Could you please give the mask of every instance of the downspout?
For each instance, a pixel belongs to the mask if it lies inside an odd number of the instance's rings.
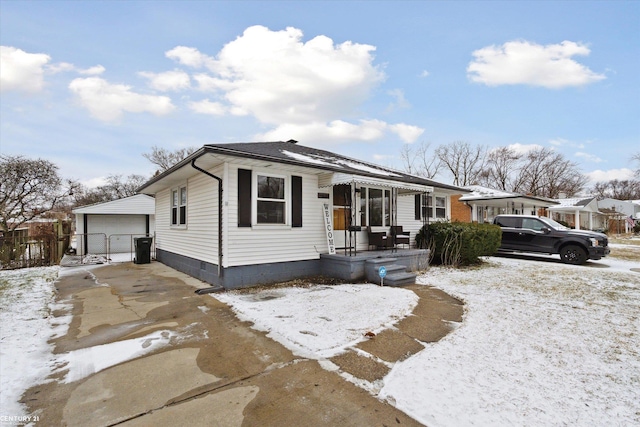
[[[191,165],[193,168],[218,181],[218,278],[221,278],[223,276],[222,263],[222,249],[223,245],[222,234],[222,205],[223,199],[222,194],[223,190],[222,179],[197,166],[195,163],[199,156],[191,160]]]

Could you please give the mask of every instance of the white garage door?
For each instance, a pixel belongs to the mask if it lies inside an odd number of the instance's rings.
[[[131,237],[138,237],[144,236],[146,232],[146,215],[102,215],[92,214],[87,216],[87,228],[86,233],[90,234],[97,233],[101,233],[105,234],[109,242],[109,249],[111,253],[131,252],[132,248]],[[100,239],[89,239],[88,244],[89,253],[104,253],[104,243],[96,240]]]

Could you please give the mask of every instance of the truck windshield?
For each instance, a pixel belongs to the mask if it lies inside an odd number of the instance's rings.
[[[552,219],[544,217],[540,217],[539,219],[544,222],[552,228],[558,230],[568,230],[571,229],[557,222]]]

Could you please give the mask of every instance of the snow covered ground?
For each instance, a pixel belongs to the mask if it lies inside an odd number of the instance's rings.
[[[396,363],[381,387],[364,383],[366,388],[426,425],[433,426],[489,425],[494,426],[532,425],[547,426],[640,425],[640,274],[629,270],[640,267],[640,250],[638,246],[638,263],[609,258],[582,266],[569,266],[559,263],[557,257],[541,261],[492,257],[482,267],[462,270],[432,268],[418,279],[421,284],[436,286],[466,302],[463,324],[438,343],[426,344],[425,350],[402,362]],[[240,317],[255,322],[255,328],[262,330],[301,356],[323,360],[363,339],[366,330],[377,332],[412,309],[414,302],[405,295],[408,290],[367,285],[348,285],[331,288],[324,286],[305,289],[293,288],[263,291],[257,294],[226,293],[215,297],[231,305]]]
[[[610,257],[581,266],[568,266],[557,262],[491,257],[482,267],[462,270],[432,268],[419,278],[419,283],[435,286],[465,301],[465,319],[455,331],[405,361],[396,363],[381,385],[366,388],[428,426],[491,425],[581,426],[604,425],[640,425],[640,274],[629,270],[640,267],[640,246],[637,261],[624,261]],[[253,321],[255,325],[302,357],[317,358],[327,367],[326,359],[356,344],[366,331],[379,332],[411,313],[417,297],[409,290],[368,285],[321,286],[269,289],[253,294],[231,292],[213,296],[231,305],[240,317]],[[58,267],[0,271],[0,411],[2,416],[24,415],[24,408],[16,402],[28,387],[41,382],[64,361],[69,372],[65,381],[75,380],[121,361],[122,349],[105,349],[91,366],[83,365],[88,352],[53,357],[47,340],[66,331],[68,319],[50,317]],[[135,356],[143,342],[167,343],[169,331],[127,344],[127,359]]]
[[[55,293],[54,282],[58,277],[59,267],[41,267],[6,271],[0,271],[0,415],[10,417],[25,415],[24,408],[17,402],[26,389],[45,380],[50,373],[51,346],[47,342],[50,338],[66,332],[69,319],[59,318],[53,323],[50,314],[53,309],[60,308],[54,305]]]

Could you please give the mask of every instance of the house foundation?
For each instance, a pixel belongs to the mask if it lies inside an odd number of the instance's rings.
[[[412,283],[416,280],[414,272],[425,269],[428,265],[429,251],[424,249],[401,249],[394,251],[364,251],[352,256],[320,254],[320,259],[261,264],[223,268],[219,277],[217,265],[160,249],[156,249],[156,259],[161,263],[212,285],[222,287],[227,290],[244,288],[264,284],[274,283],[315,276],[325,276],[347,281],[380,283],[379,267],[384,266],[390,274],[385,279],[385,284],[391,286]]]

